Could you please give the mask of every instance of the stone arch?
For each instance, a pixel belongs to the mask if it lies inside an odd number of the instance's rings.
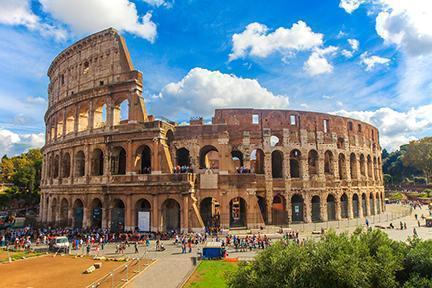
[[[362,199],[362,203],[363,217],[367,216],[368,215],[367,206],[367,197],[365,193],[362,193],[361,197]]]
[[[173,147],[172,146],[172,144],[174,140],[174,134],[172,130],[170,128],[168,131],[167,129],[166,136],[166,143],[169,148]]]
[[[66,135],[74,132],[75,115],[75,111],[74,110],[69,108],[66,112],[66,129],[65,133]]]
[[[137,170],[139,174],[149,174],[151,173],[152,165],[151,161],[152,155],[151,148],[147,145],[140,145],[136,151],[136,162],[135,160],[136,172]]]
[[[219,169],[219,153],[217,149],[212,145],[206,145],[200,149],[199,155],[199,159],[200,169]]]
[[[125,206],[124,202],[120,199],[117,198],[112,201],[111,206],[112,206],[111,213],[111,231],[117,232],[121,232],[124,231],[125,221]]]
[[[375,215],[375,200],[373,196],[373,195],[372,191],[369,195],[369,201],[370,215]]]
[[[152,210],[150,201],[144,198],[140,198],[135,204],[135,221],[136,225],[134,226],[138,227],[139,232],[140,231],[144,231],[148,232],[151,231],[152,215]],[[143,216],[147,216],[142,218],[143,223],[141,223],[140,222],[140,212],[144,213]]]
[[[343,193],[340,199],[341,214],[341,218],[348,218],[348,198],[346,193]]]
[[[268,224],[267,215],[267,202],[265,198],[261,196],[257,196],[257,200],[258,204],[262,217],[263,220],[265,224]]]
[[[85,176],[85,155],[83,151],[81,150],[77,152],[75,156],[75,176],[77,177],[81,177]]]
[[[333,194],[328,194],[327,199],[327,215],[328,221],[332,221],[336,220],[336,203],[335,198]]]
[[[344,149],[345,147],[345,139],[342,137],[338,137],[337,140],[337,148],[340,149]]]
[[[292,215],[292,222],[299,222],[304,221],[304,200],[301,194],[295,194],[291,197]]]
[[[180,204],[175,200],[171,198],[168,198],[163,202],[162,207],[162,224],[164,231],[169,232],[174,231],[179,232],[180,230],[181,221],[180,208]]]
[[[98,148],[97,148],[93,150],[92,155],[92,173],[90,173],[94,176],[100,176],[104,174],[104,154],[102,150]]]
[[[381,208],[380,210],[381,203],[380,194],[377,192],[375,196],[376,201],[375,205],[376,203],[376,214],[380,214],[381,212]]]
[[[79,104],[78,123],[78,132],[84,131],[88,129],[89,123],[89,105],[88,101],[87,101]]]
[[[359,208],[359,198],[357,194],[358,193],[354,193],[352,197],[352,202],[353,216],[354,218],[358,218],[360,217]]]
[[[271,155],[272,167],[272,178],[283,178],[284,167],[283,166],[283,162],[284,157],[283,156],[283,152],[279,150],[274,150]]]
[[[236,197],[232,199],[231,200],[229,205],[230,209],[230,227],[246,227],[247,225],[247,204],[245,200],[241,197]]]
[[[211,197],[207,197],[200,201],[200,215],[203,221],[206,228],[206,231],[210,231],[214,228],[218,228],[220,225],[220,204],[217,200],[216,198]]]
[[[362,176],[366,176],[366,163],[364,154],[360,154],[360,173]]]
[[[284,196],[280,194],[278,194],[273,197],[272,206],[272,219],[273,225],[284,225],[288,224],[288,217],[286,209],[286,200]]]
[[[69,209],[69,204],[67,199],[63,197],[60,203],[60,223],[65,226],[69,224],[69,219],[68,215]]]
[[[374,156],[373,159],[373,170],[374,178],[377,182],[378,180],[378,175],[377,160],[376,156]]]
[[[59,177],[59,165],[60,159],[59,155],[55,155],[54,158],[54,165],[53,170],[54,168],[53,177],[54,179],[55,177],[55,179]]]
[[[321,200],[319,196],[318,195],[314,195],[311,200],[312,208],[311,214],[311,218],[312,222],[318,222],[322,220],[321,217]]]
[[[112,149],[111,158],[111,174],[114,175],[125,175],[126,173],[126,158],[127,160],[126,150],[121,146],[117,146]]]
[[[291,178],[300,178],[301,176],[300,162],[301,158],[301,152],[297,149],[295,149],[290,152],[290,174]]]
[[[244,160],[243,153],[241,151],[237,150],[233,150],[231,153],[231,157],[234,164],[234,167],[237,168],[244,167]]]
[[[319,161],[318,152],[315,150],[313,149],[309,151],[308,156],[308,160],[309,174],[310,176],[317,175],[318,175],[319,169]]]
[[[53,222],[55,222],[57,218],[56,215],[57,217],[57,200],[56,198],[52,198],[51,203],[51,219],[49,219]]]
[[[176,161],[177,165],[181,166],[189,167],[191,166],[191,162],[190,151],[184,147],[183,147],[176,150]]]
[[[251,153],[251,166],[256,174],[264,174],[264,154],[263,150],[259,149],[254,149]]]
[[[357,161],[355,153],[351,153],[350,156],[350,173],[351,179],[356,179],[358,178],[357,171]]]
[[[107,106],[104,98],[101,98],[96,101],[93,104],[94,109],[93,114],[93,125],[95,129],[102,128],[106,126],[107,114]]]
[[[324,173],[328,175],[333,175],[333,154],[331,151],[327,150],[324,155]]]
[[[83,227],[84,209],[84,205],[82,201],[83,200],[77,199],[74,201],[73,208],[73,224],[74,228],[81,228]]]
[[[72,175],[70,175],[71,162],[71,158],[69,153],[67,152],[63,154],[62,161],[62,178],[68,178]]]
[[[367,175],[370,179],[371,178],[373,174],[372,173],[372,160],[370,155],[368,155],[367,158]]]
[[[90,218],[91,224],[90,222],[91,228],[95,228],[97,229],[102,228],[103,210],[103,206],[102,201],[98,198],[94,198],[91,203],[91,214]]]
[[[346,179],[346,166],[345,155],[342,153],[340,153],[338,157],[338,163],[339,179]]]
[[[114,106],[113,113],[113,121],[114,125],[118,125],[123,123],[127,123],[129,119],[129,101],[126,97],[126,99],[122,99],[117,102]]]

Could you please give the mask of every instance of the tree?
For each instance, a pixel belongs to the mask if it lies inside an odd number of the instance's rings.
[[[428,181],[432,174],[432,137],[428,137],[418,140],[412,141],[408,144],[406,152],[403,158],[403,162],[405,166],[413,166],[421,170],[426,178],[426,181]]]

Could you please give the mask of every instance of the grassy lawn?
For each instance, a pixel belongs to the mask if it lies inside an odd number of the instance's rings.
[[[216,288],[227,287],[225,277],[225,273],[228,271],[233,271],[237,268],[237,263],[221,261],[203,260],[205,261],[201,261],[198,267],[184,287],[189,288],[198,288],[202,287],[211,288]]]
[[[21,251],[9,251],[9,253],[3,249],[0,249],[0,263],[9,261],[9,254],[10,256],[12,261],[13,261],[20,259],[24,259],[21,257],[25,257],[27,258],[41,255],[44,253],[40,253]]]

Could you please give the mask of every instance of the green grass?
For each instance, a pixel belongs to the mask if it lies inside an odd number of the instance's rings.
[[[227,285],[225,277],[225,273],[229,271],[233,271],[237,268],[237,263],[221,261],[203,260],[205,261],[201,261],[198,267],[184,287],[189,288],[218,288],[227,287]]]

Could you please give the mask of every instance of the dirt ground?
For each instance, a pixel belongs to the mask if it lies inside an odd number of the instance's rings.
[[[75,258],[71,256],[62,256],[58,255],[54,257],[51,255],[43,256],[5,264],[0,264],[0,279],[1,287],[16,288],[14,287],[35,288],[42,287],[46,288],[73,287],[85,287],[104,276],[117,267],[125,264],[125,262],[103,261],[99,261],[88,258]],[[96,262],[102,262],[102,268],[97,270],[90,274],[83,274],[83,271]]]

